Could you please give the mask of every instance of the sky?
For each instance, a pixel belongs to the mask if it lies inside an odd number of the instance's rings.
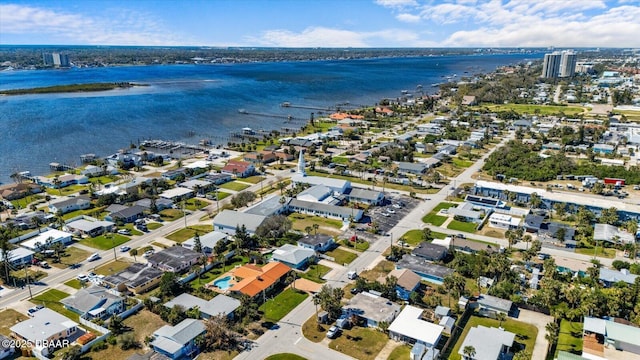
[[[0,0],[0,45],[155,45],[235,47],[552,47],[640,47],[640,0],[82,0],[36,0],[12,1]]]

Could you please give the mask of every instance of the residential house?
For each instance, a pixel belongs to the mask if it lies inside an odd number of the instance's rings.
[[[125,299],[112,290],[106,288],[99,285],[92,284],[87,288],[80,289],[76,293],[65,298],[60,301],[66,309],[70,310],[80,315],[89,319],[97,318],[102,319],[121,313],[125,310]]]
[[[475,254],[481,251],[483,251],[489,254],[499,251],[499,246],[495,245],[487,244],[465,239],[456,238],[452,243],[455,250],[471,254]]]
[[[563,242],[569,247],[575,235],[575,229],[572,227],[566,224],[555,222],[550,222],[548,223],[543,223],[538,233],[541,238],[555,239],[559,241]],[[558,239],[558,238],[564,231],[563,239]],[[562,231],[559,229],[563,229]]]
[[[614,286],[617,282],[624,282],[630,285],[634,285],[637,277],[638,279],[638,275],[631,274],[628,269],[615,270],[602,267],[599,273],[599,281],[602,282],[605,287],[610,287]]]
[[[411,344],[421,344],[428,348],[435,348],[441,337],[444,328],[442,326],[426,321],[422,319],[423,309],[409,305],[408,304],[391,324],[388,329],[390,338],[396,341],[400,341]]]
[[[79,235],[84,236],[93,237],[98,236],[106,232],[110,232],[114,230],[115,223],[108,221],[90,221],[86,219],[79,219],[66,224],[66,228],[70,231]]]
[[[515,334],[501,329],[487,327],[479,324],[477,327],[472,327],[469,331],[458,351],[462,358],[466,360],[505,360],[511,358],[506,356],[513,345],[515,338]],[[475,355],[469,357],[464,354],[464,348],[471,345],[475,350]]]
[[[503,313],[509,315],[513,307],[513,302],[509,300],[504,299],[486,294],[481,294],[477,299],[477,303],[481,313],[485,313],[489,315],[489,316],[496,313]]]
[[[522,219],[504,214],[498,213],[494,213],[489,216],[488,223],[490,227],[498,228],[508,230],[516,229],[519,225]]]
[[[231,320],[234,316],[234,312],[242,303],[238,300],[220,293],[210,300],[207,301],[187,293],[183,293],[170,301],[164,304],[164,306],[170,309],[177,305],[182,307],[184,310],[188,310],[198,308],[200,314],[200,318],[205,319],[216,316],[221,315],[225,316]]]
[[[406,174],[422,175],[429,169],[429,165],[422,163],[399,162],[395,162],[399,173]]]
[[[250,176],[255,173],[255,169],[254,165],[246,161],[242,161],[230,160],[221,170],[222,173],[231,174],[238,178],[242,178]]]
[[[165,179],[170,180],[174,180],[181,176],[186,176],[186,168],[182,167],[181,168],[170,170],[165,171],[161,176]]]
[[[348,317],[355,316],[364,321],[367,327],[379,327],[382,322],[389,324],[393,321],[400,312],[401,306],[392,302],[385,298],[368,292],[362,292],[357,294],[349,300],[347,304],[343,306],[343,314]]]
[[[113,275],[109,275],[102,279],[102,282],[108,286],[122,292],[128,291],[134,294],[141,294],[157,286],[164,272],[154,267],[141,263],[134,263],[125,269]]]
[[[363,210],[344,207],[315,202],[303,201],[296,199],[292,199],[289,203],[289,211],[305,214],[337,219],[344,221],[349,221],[350,219],[356,222],[360,221],[364,214]]]
[[[215,187],[213,183],[209,181],[200,179],[194,179],[185,181],[177,185],[180,187],[186,188],[195,192],[201,194],[208,192]]]
[[[406,254],[396,264],[396,269],[407,269],[412,271],[419,275],[423,280],[440,285],[442,285],[445,277],[454,272],[454,270],[440,265],[437,265],[423,258],[412,255]]]
[[[597,223],[594,227],[594,233],[593,237],[595,241],[605,241],[611,243],[633,244],[635,242],[635,238],[634,234],[629,233],[620,229],[613,225]]]
[[[614,145],[604,144],[594,144],[592,148],[592,149],[594,153],[607,154],[611,154],[615,151],[615,147]]]
[[[601,344],[616,349],[617,358],[621,359],[626,358],[625,353],[630,359],[633,355],[630,354],[640,355],[640,328],[633,326],[620,323],[613,321],[590,317],[585,317],[583,324],[583,333],[585,337],[590,334],[600,335],[595,338]],[[591,350],[591,347],[583,347],[583,355],[591,355],[602,356],[602,353],[598,354],[598,351]]]
[[[310,263],[314,261],[315,255],[315,251],[304,247],[289,244],[285,244],[275,250],[272,254],[272,260],[281,262],[295,269],[303,269]]]
[[[311,249],[317,252],[324,252],[330,250],[335,244],[334,238],[332,236],[324,234],[318,234],[310,235],[308,234],[301,238],[297,242],[299,246]]]
[[[291,270],[289,266],[279,262],[270,262],[261,268],[252,264],[248,264],[232,270],[232,274],[236,282],[229,290],[233,293],[246,295],[252,298],[256,298],[261,301],[266,300],[266,295],[274,289],[277,285],[282,283]],[[263,298],[257,298],[261,295]]]
[[[155,204],[157,211],[160,211],[166,209],[173,208],[174,206],[174,202],[168,199],[158,198],[156,199],[155,200]],[[143,207],[146,211],[151,209],[151,199],[145,198],[146,199],[141,199],[135,202],[135,205]]]
[[[33,260],[33,256],[35,252],[26,248],[20,247],[16,247],[9,252],[9,264],[13,267],[19,267],[25,264],[31,264]],[[0,263],[4,263],[4,254],[0,251]]]
[[[87,209],[91,207],[91,203],[88,197],[79,196],[79,197],[70,198],[62,201],[51,203],[48,207],[51,213],[57,214],[59,212],[63,214],[74,211]]]
[[[209,173],[203,178],[205,179],[216,185],[219,185],[233,180],[233,178],[231,174],[223,173]]]
[[[245,154],[243,160],[250,163],[255,164],[267,164],[275,161],[278,159],[274,152],[268,151],[262,151],[260,152],[253,152]]]
[[[67,232],[54,229],[49,229],[41,233],[40,233],[33,237],[20,243],[20,246],[30,250],[38,252],[44,249],[52,246],[57,243],[61,243],[66,246],[68,244],[72,242],[72,234]]]
[[[228,241],[228,234],[221,232],[217,231],[213,231],[200,236],[199,237],[203,253],[209,255],[213,254],[216,244],[221,241],[224,243]],[[193,237],[182,243],[182,246],[186,248],[194,251],[195,243],[195,238]]]
[[[181,273],[191,268],[195,264],[197,263],[202,254],[196,252],[186,247],[178,246],[173,246],[165,249],[152,255],[147,258],[149,264],[154,267],[166,272]]]
[[[445,258],[448,252],[446,247],[438,245],[435,245],[429,242],[424,241],[420,243],[417,247],[413,249],[412,254],[416,256],[420,257],[429,261],[439,261]]]
[[[55,344],[56,341],[65,339],[70,337],[79,331],[77,323],[62,315],[48,308],[44,308],[34,313],[32,317],[24,321],[18,323],[10,328],[11,332],[15,334],[18,338],[25,340],[32,344],[36,344],[35,349],[46,356],[52,353],[55,348],[42,348],[42,344]]]
[[[457,218],[463,221],[476,223],[478,224],[482,222],[485,216],[484,208],[481,207],[479,208],[484,210],[478,210],[474,204],[467,202],[463,202],[456,207],[452,207],[447,210],[448,214],[452,215]]]
[[[274,195],[267,198],[255,205],[250,207],[243,212],[246,214],[250,214],[259,215],[267,217],[269,216],[278,215],[286,213],[288,205],[288,198],[284,198],[279,195]]]
[[[4,199],[9,201],[19,199],[31,194],[39,193],[43,191],[41,186],[37,184],[31,183],[14,183],[0,186],[0,198]]]
[[[12,339],[1,334],[0,335],[0,359],[5,359],[11,357],[15,352],[15,347],[13,343]]]
[[[180,187],[170,189],[166,190],[159,194],[160,197],[166,199],[170,200],[175,203],[191,198],[195,196],[195,192],[189,189]]]
[[[529,214],[527,214],[524,219],[524,224],[523,224],[525,231],[532,233],[536,233],[541,229],[542,225],[545,221],[546,217],[541,215]]]
[[[266,218],[266,216],[240,212],[233,210],[222,210],[213,220],[213,229],[231,235],[235,235],[236,229],[244,225],[248,234],[253,235]]]
[[[470,95],[464,95],[462,99],[461,105],[468,106],[472,106],[477,105],[477,103],[476,96]]]
[[[51,177],[35,176],[34,179],[37,184],[50,188],[63,188],[72,185],[82,184],[86,184],[90,181],[86,176],[82,175],[70,174],[66,174],[55,177]]]
[[[351,188],[344,194],[349,202],[354,202],[363,203],[376,206],[381,205],[384,201],[384,193],[380,191],[377,191],[359,188]]]
[[[165,325],[152,334],[153,341],[149,344],[152,349],[174,360],[193,359],[199,351],[196,341],[198,337],[206,332],[205,324],[202,321],[194,319],[186,319],[174,326]]]
[[[421,277],[414,272],[410,270],[406,269],[393,269],[387,276],[392,277],[390,276],[397,278],[396,289],[396,293],[399,299],[407,301],[410,299],[411,293],[417,290],[420,286],[421,281]]]
[[[132,223],[136,220],[142,218],[144,214],[145,208],[142,206],[136,205],[131,206],[123,206],[123,208],[110,212],[106,217],[105,215],[105,220],[113,222]],[[111,206],[107,210],[107,212],[112,205]]]

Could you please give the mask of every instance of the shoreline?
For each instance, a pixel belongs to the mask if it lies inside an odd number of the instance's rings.
[[[113,83],[91,83],[79,84],[59,85],[43,87],[5,90],[0,90],[0,95],[5,96],[31,95],[46,94],[84,93],[89,92],[95,92],[108,91],[118,89],[125,89],[139,87],[150,86],[147,84],[142,84],[126,82],[117,82]]]

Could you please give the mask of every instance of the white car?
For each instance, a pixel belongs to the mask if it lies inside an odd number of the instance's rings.
[[[394,209],[390,208],[389,207],[386,211],[391,214],[395,214],[396,212]]]
[[[121,246],[120,249],[121,252],[126,252],[130,250],[131,248],[128,246]]]
[[[382,212],[381,215],[385,217],[390,217],[390,214],[385,212]]]
[[[154,254],[154,250],[150,250],[146,251],[143,255],[143,257],[147,258],[148,257]]]
[[[88,281],[89,279],[89,277],[88,276],[84,274],[81,274],[77,276],[77,280],[82,281]]]
[[[118,234],[125,235],[131,235],[131,231],[128,229],[121,229],[117,231]]]
[[[394,208],[399,209],[402,207],[398,204],[396,203],[392,205]]]
[[[97,260],[101,258],[99,254],[100,253],[95,253],[93,254],[87,258],[87,262],[88,260],[89,262]]]

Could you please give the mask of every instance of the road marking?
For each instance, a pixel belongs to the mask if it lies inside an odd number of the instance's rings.
[[[294,345],[297,345],[298,343],[302,338],[303,337],[299,337],[294,343]]]

